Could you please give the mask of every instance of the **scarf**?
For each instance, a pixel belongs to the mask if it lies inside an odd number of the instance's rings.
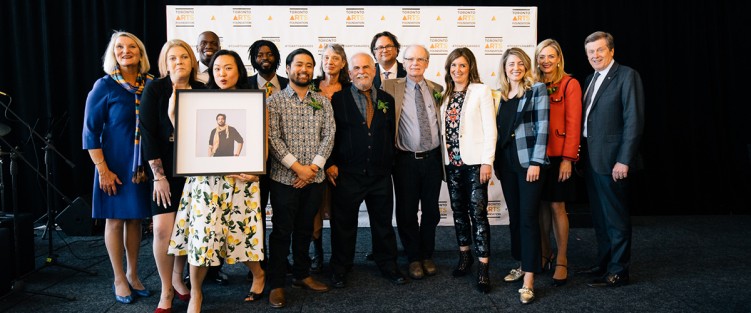
[[[110,77],[122,87],[129,92],[134,95],[135,107],[134,105],[136,121],[135,125],[134,148],[131,170],[131,181],[136,184],[147,180],[145,169],[142,163],[140,137],[140,122],[139,113],[140,97],[147,82],[153,80],[153,75],[146,73],[139,73],[136,79],[136,85],[134,86],[130,84],[124,79],[118,66],[110,73]]]
[[[229,125],[225,124],[224,128],[217,126],[215,129],[215,131],[212,142],[213,143],[212,148],[212,156],[215,154],[218,149],[220,140],[219,136],[219,132],[223,130],[226,130],[226,139],[229,139]]]

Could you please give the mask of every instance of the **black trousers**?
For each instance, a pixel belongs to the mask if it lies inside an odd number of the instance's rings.
[[[382,271],[390,271],[396,267],[397,250],[396,235],[392,225],[393,209],[393,190],[391,175],[372,176],[350,173],[340,171],[337,180],[337,185],[333,189],[333,206],[330,219],[331,228],[332,254],[330,264],[334,272],[342,274],[350,270],[353,265],[357,236],[359,208],[361,203],[365,201],[369,217],[374,261]]]
[[[293,276],[297,279],[303,279],[309,277],[309,269],[311,261],[308,254],[313,228],[313,220],[319,209],[322,197],[323,183],[314,183],[300,189],[271,180],[270,186],[271,201],[273,209],[272,222],[272,231],[269,237],[269,256],[267,281],[272,289],[284,287],[287,268],[287,258],[290,252],[290,244],[292,249],[293,261]]]
[[[541,271],[541,240],[539,227],[539,206],[543,183],[544,175],[540,174],[540,179],[534,182],[526,182],[526,171],[521,172],[515,171],[502,171],[499,178],[501,183],[504,196],[508,209],[512,257],[516,260],[521,262],[522,271],[536,273]]]
[[[396,217],[399,236],[408,258],[409,262],[431,259],[435,248],[435,236],[436,228],[440,220],[440,214],[438,203],[443,173],[440,149],[436,148],[426,156],[417,159],[414,153],[399,151],[395,158],[395,165],[392,172],[394,184],[396,203]],[[418,211],[422,211],[419,224],[418,222]]]

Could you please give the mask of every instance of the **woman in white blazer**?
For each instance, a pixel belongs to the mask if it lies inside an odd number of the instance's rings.
[[[494,107],[491,89],[480,81],[476,59],[469,48],[457,48],[448,55],[445,65],[445,74],[446,89],[443,95],[436,95],[442,98],[440,109],[441,117],[440,122],[442,141],[441,147],[445,163],[447,181],[459,251],[459,259],[458,264],[452,275],[456,277],[467,275],[474,260],[470,250],[470,244],[474,241],[474,249],[479,261],[477,281],[477,289],[486,294],[490,289],[489,270],[490,242],[490,232],[487,214],[488,190],[488,183],[491,178],[497,135]]]

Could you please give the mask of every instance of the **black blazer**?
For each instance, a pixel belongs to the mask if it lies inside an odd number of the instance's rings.
[[[381,88],[381,75],[380,77],[381,71],[380,66],[377,62],[376,65],[376,75],[373,83],[376,88],[379,89]],[[396,77],[392,77],[389,79],[406,77],[407,73],[402,63],[398,61],[397,62],[397,73]]]
[[[255,74],[249,77],[248,78],[248,82],[251,90],[252,89],[262,89],[260,88],[259,88],[257,78],[258,74]],[[286,88],[288,84],[289,80],[287,78],[276,75],[280,85],[280,90],[282,90]]]
[[[333,94],[331,102],[336,126],[335,144],[326,166],[336,165],[340,171],[368,175],[389,175],[393,164],[395,129],[395,108],[393,96],[377,88],[377,100],[374,104],[374,115],[369,129],[365,119],[355,103],[351,88],[345,88]],[[388,107],[385,112],[378,108],[378,100],[385,102]]]

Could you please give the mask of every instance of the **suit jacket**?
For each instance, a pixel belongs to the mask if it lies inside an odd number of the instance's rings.
[[[513,134],[517,149],[517,155],[520,163],[523,168],[528,168],[533,162],[539,165],[544,165],[549,164],[546,151],[548,132],[549,99],[545,85],[539,81],[530,88],[519,101],[516,111],[517,112]],[[498,138],[497,148],[501,148],[502,141],[506,138]],[[495,102],[495,111],[497,115],[499,111],[498,106],[501,102]],[[499,177],[500,168],[494,164],[497,176]]]
[[[382,84],[381,77],[381,71],[380,66],[377,62],[376,65],[376,75],[373,82],[374,86],[378,89],[380,89]],[[407,73],[402,63],[398,61],[397,62],[397,70],[396,77],[390,77],[390,79],[406,77]]]
[[[394,97],[395,107],[395,129],[394,144],[398,141],[399,124],[404,100],[404,96],[406,88],[406,78],[399,78],[395,79],[391,79],[384,81],[382,89]],[[431,95],[437,92],[439,93],[443,91],[443,86],[442,86],[425,78],[425,81],[430,90]],[[430,97],[430,99],[425,99],[425,101],[432,101],[436,107],[436,118],[440,121],[441,115],[440,117],[439,104],[435,103],[434,97]],[[439,135],[440,141],[439,146],[444,146],[445,144],[442,140],[442,136]],[[446,178],[445,167],[442,167],[444,181]],[[441,154],[442,160],[443,158],[443,154]]]
[[[547,148],[547,155],[553,157],[560,157],[572,161],[577,161],[579,158],[579,149],[581,136],[582,102],[582,96],[581,87],[579,81],[569,76],[565,76],[560,82],[550,87],[558,87],[557,91],[549,95],[550,100],[549,121],[549,130]]]
[[[259,88],[257,79],[258,73],[257,73],[249,77],[248,78],[248,82],[251,90],[252,89],[261,89],[263,88]],[[280,85],[280,90],[282,90],[286,88],[288,84],[289,80],[287,78],[276,75]]]
[[[491,89],[486,85],[473,83],[468,86],[464,101],[462,105],[459,120],[459,145],[462,162],[468,165],[488,164],[492,166],[495,156],[495,150],[497,139],[497,132],[495,114],[495,108],[491,94]],[[439,120],[441,141],[445,143],[446,125],[446,110],[451,97],[444,97],[441,105],[439,111],[441,118]],[[448,165],[450,161],[448,157],[448,152],[445,144],[441,144],[441,148],[443,156],[444,164]]]
[[[375,175],[390,175],[393,163],[394,147],[394,138],[396,130],[395,117],[394,98],[380,89],[376,89],[376,99],[373,103],[374,113],[370,128],[366,125],[366,120],[357,106],[351,89],[349,86],[333,94],[331,102],[336,126],[336,131],[334,147],[326,166],[336,165],[340,171],[356,174]],[[386,102],[387,110],[378,109],[378,101]]]
[[[642,138],[644,125],[644,112],[645,100],[642,82],[639,73],[629,67],[620,65],[616,61],[608,72],[594,97],[588,118],[586,115],[586,108],[583,110],[586,118],[588,155],[591,164],[595,172],[602,175],[610,175],[616,162],[629,165],[630,169],[640,169],[642,164],[638,149]],[[588,76],[584,86],[589,86],[594,74]]]

